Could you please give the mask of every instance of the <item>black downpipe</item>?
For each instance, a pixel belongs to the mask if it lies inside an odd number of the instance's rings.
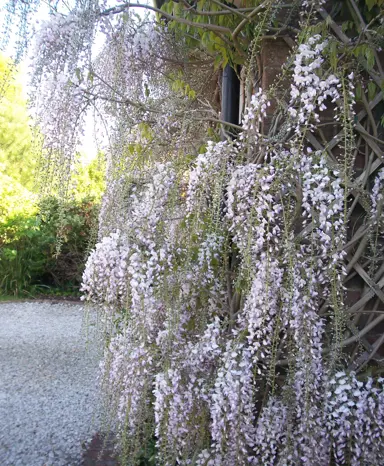
[[[239,124],[239,111],[240,89],[240,81],[236,72],[230,65],[226,65],[223,71],[222,84],[221,114],[221,119],[226,122],[237,125]],[[222,137],[223,140],[227,139],[226,135],[234,138],[236,135],[235,131],[229,125],[226,129],[224,126]]]
[[[237,72],[227,64],[223,71],[222,82],[221,118],[224,121],[232,124],[239,125],[240,84]],[[232,277],[238,264],[237,254],[230,236],[229,241],[229,246],[231,251],[228,255],[228,275],[227,284],[228,302],[230,322],[230,328],[233,327],[236,313],[240,307],[240,294],[233,288]],[[236,131],[233,127],[223,124],[221,140],[235,139],[237,135]],[[225,208],[226,190],[224,186],[222,200],[220,209],[222,219],[225,214]]]

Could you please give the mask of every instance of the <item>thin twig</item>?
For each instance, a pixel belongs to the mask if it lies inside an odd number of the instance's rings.
[[[228,28],[221,26],[208,23],[199,23],[187,20],[167,13],[162,10],[157,8],[150,5],[146,5],[135,3],[125,3],[125,4],[113,7],[100,12],[100,16],[107,16],[121,13],[130,8],[143,8],[158,13],[162,16],[168,19],[179,23],[188,25],[193,27],[200,28],[208,30],[215,32],[220,32],[226,34],[231,34],[232,31]]]
[[[263,9],[265,8],[267,3],[269,3],[269,0],[267,0],[267,1],[258,6],[244,19],[243,19],[235,29],[232,34],[232,37],[234,40],[243,28],[248,22],[252,21],[252,18]]]

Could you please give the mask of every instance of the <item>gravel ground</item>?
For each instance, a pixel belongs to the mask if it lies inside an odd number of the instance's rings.
[[[0,466],[76,466],[81,464],[81,443],[89,439],[97,429],[96,386],[96,379],[99,356],[95,346],[86,346],[82,307],[78,304],[27,303],[0,303]]]

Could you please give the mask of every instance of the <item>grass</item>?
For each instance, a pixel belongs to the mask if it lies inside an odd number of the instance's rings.
[[[31,300],[49,299],[62,300],[77,300],[82,294],[77,290],[72,289],[68,290],[58,289],[60,288],[51,287],[43,285],[37,285],[32,287],[29,291],[25,290],[18,293],[12,294],[8,294],[0,295],[0,302],[20,301]]]
[[[5,296],[0,296],[0,302],[17,301],[25,301],[26,298],[14,296],[12,295],[3,295]]]

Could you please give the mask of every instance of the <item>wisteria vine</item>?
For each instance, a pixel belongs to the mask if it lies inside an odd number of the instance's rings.
[[[149,180],[133,198],[128,237],[118,236],[132,252],[119,256],[126,265],[125,280],[125,303],[129,317],[108,346],[107,354],[112,354],[112,366],[104,366],[104,377],[115,390],[120,432],[132,439],[143,421],[152,418],[157,450],[157,464],[240,465],[299,465],[351,464],[378,465],[383,459],[383,379],[360,381],[353,372],[345,372],[339,346],[343,335],[345,256],[343,248],[347,238],[345,207],[346,200],[343,165],[330,166],[327,154],[304,143],[306,133],[313,131],[327,105],[338,115],[342,98],[341,80],[352,80],[353,76],[324,75],[321,66],[329,43],[316,34],[299,47],[294,58],[291,99],[286,116],[292,136],[288,146],[265,138],[260,132],[260,124],[268,108],[268,96],[261,91],[254,95],[245,114],[243,131],[237,140],[208,144],[206,151],[198,156],[191,167],[184,166],[179,177],[166,174],[172,165],[156,165],[148,172]],[[103,241],[89,260],[84,278],[86,299],[93,300],[93,287],[105,293],[107,303],[111,285],[94,280],[97,254],[111,254],[100,248],[114,240],[114,235]],[[376,218],[382,199],[380,188],[383,177],[380,171],[372,192],[372,218]],[[122,265],[116,264],[110,276],[114,283],[114,295],[120,295],[118,275]],[[329,352],[325,351],[325,337],[332,338]],[[255,163],[261,150],[264,154],[263,160]],[[129,450],[127,458],[132,458],[135,451]],[[325,306],[328,317],[319,311]],[[134,276],[139,263],[140,276]]]

